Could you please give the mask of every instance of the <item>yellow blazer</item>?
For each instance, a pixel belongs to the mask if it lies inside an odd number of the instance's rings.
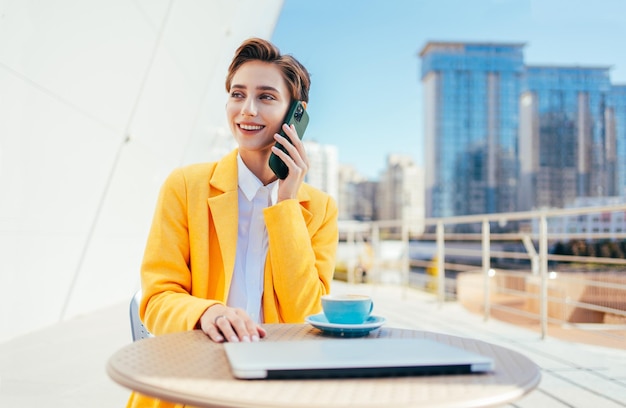
[[[227,300],[233,273],[238,232],[238,202],[237,149],[217,162],[191,165],[173,171],[163,184],[158,200],[141,268],[142,296],[139,313],[148,330],[156,335],[194,329],[205,310],[215,303],[223,303]],[[334,270],[338,236],[336,203],[330,196],[304,183],[298,192],[297,199],[283,201],[264,210],[269,245],[264,272],[263,310],[265,323],[301,323],[307,315],[321,312],[320,297],[329,292]],[[175,405],[133,394],[129,402],[128,407],[170,407]]]

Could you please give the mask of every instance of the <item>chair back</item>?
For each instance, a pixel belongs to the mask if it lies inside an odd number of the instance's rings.
[[[141,289],[134,294],[131,300],[130,305],[130,317],[131,331],[133,342],[139,340],[150,337],[152,337],[152,335],[145,327],[139,316],[139,302],[141,298]]]

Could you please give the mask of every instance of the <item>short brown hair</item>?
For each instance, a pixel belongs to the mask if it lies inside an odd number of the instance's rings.
[[[307,102],[309,97],[310,79],[309,73],[303,65],[291,55],[282,55],[277,47],[268,41],[258,38],[250,38],[242,43],[235,53],[235,55],[230,65],[226,79],[226,91],[229,92],[233,76],[242,65],[247,62],[256,60],[276,64],[281,71],[293,100],[299,100]]]

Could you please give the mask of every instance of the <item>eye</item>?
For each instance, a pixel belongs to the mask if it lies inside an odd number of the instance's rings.
[[[259,97],[259,99],[266,100],[274,100],[276,99],[273,95],[269,94],[261,94]]]
[[[242,92],[238,91],[234,91],[230,93],[231,98],[243,98],[244,96]]]

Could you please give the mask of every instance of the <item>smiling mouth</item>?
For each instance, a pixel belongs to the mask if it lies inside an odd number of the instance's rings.
[[[263,129],[265,127],[262,125],[253,125],[239,124],[239,127],[244,130],[250,131],[254,131]]]

